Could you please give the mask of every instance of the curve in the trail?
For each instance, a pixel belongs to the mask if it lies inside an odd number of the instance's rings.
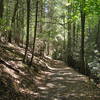
[[[44,84],[38,86],[38,88],[39,96],[35,99],[38,100],[100,100],[100,90],[94,86],[94,85],[89,82],[87,77],[83,75],[80,74],[72,69],[73,68],[68,67],[61,62],[56,62],[56,64],[53,64],[53,68],[54,67],[53,69],[52,67],[50,72],[48,72],[48,76],[46,78]]]

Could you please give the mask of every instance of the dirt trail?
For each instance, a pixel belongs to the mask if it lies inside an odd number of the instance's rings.
[[[92,83],[88,82],[88,78],[85,76],[80,74],[72,69],[73,68],[68,67],[64,64],[62,62],[56,61],[55,64],[51,64],[53,65],[50,72],[45,73],[48,74],[48,75],[45,80],[43,84],[42,85],[38,85],[38,91],[40,95],[34,100],[100,100],[100,90],[95,87]]]

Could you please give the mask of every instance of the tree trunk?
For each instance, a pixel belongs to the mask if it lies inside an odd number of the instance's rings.
[[[36,1],[36,5],[35,18],[35,22],[34,33],[33,46],[32,56],[31,59],[30,65],[31,67],[32,63],[34,55],[35,47],[36,37],[37,29],[37,25],[38,13],[38,0]]]
[[[30,22],[30,0],[27,0],[27,29],[26,42],[25,55],[23,60],[25,63],[25,61],[27,54],[29,43],[29,26],[30,28],[29,24],[30,26],[29,20]]]
[[[98,22],[97,31],[96,40],[97,48],[100,52],[100,20]]]
[[[4,0],[0,0],[0,18],[4,17],[3,16],[4,6],[3,1],[4,3]]]
[[[75,27],[76,23],[74,21],[73,26],[73,51],[74,53],[76,42],[76,38],[75,40],[76,36],[76,25]]]
[[[81,5],[81,66],[80,71],[83,73],[85,73],[85,67],[84,54],[84,40],[85,26],[85,13],[84,9],[85,5],[85,0],[83,0],[82,4]]]
[[[42,19],[43,17],[43,0],[40,0],[40,32],[42,35],[43,27]]]
[[[69,64],[71,59],[69,58],[72,58],[72,54],[71,45],[72,44],[71,41],[72,43],[71,38],[71,21],[70,23],[71,15],[71,5],[69,5],[68,8],[68,40],[67,44],[68,42],[67,47],[67,63]],[[68,0],[68,4],[69,2],[69,0]]]
[[[65,52],[66,42],[66,37],[65,26],[65,15],[63,19],[64,27],[64,37],[63,48]]]
[[[11,22],[11,29],[13,26],[13,22],[14,24],[15,20],[16,13],[18,9],[18,0],[17,1],[15,5],[14,11]],[[10,30],[8,36],[8,42],[10,42],[11,44],[12,40],[12,30]]]

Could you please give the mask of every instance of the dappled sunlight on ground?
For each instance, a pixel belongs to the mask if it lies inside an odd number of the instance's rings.
[[[9,67],[15,68],[13,69],[12,69],[8,67],[3,64],[0,64],[0,82],[3,82],[3,84],[2,86],[4,90],[4,94],[0,94],[0,100],[1,100],[2,97],[4,97],[4,98],[3,100],[8,100],[7,97],[9,97],[9,100],[96,100],[100,100],[100,89],[96,88],[94,84],[91,84],[86,76],[82,75],[71,68],[66,66],[63,62],[54,60],[49,57],[45,57],[42,59],[41,59],[38,57],[34,57],[34,64],[39,70],[38,72],[34,71],[34,69],[33,67],[29,68],[26,64],[22,63],[22,61],[16,61],[16,59],[18,60],[23,58],[23,54],[24,52],[23,48],[17,47],[13,45],[9,44],[8,45],[7,50],[3,51],[1,47],[0,50],[3,56],[2,58],[8,65],[12,65]],[[28,53],[28,57],[30,57],[30,53]],[[1,91],[0,89],[0,93],[2,93]],[[6,97],[5,98],[4,96],[6,95]],[[17,52],[17,56],[16,54]]]
[[[4,66],[3,67],[4,72],[8,73],[11,76],[15,79],[14,82],[14,87],[16,90],[17,91],[21,93],[21,95],[26,96],[24,97],[29,99],[23,99],[26,100],[32,100],[29,98],[34,98],[34,100],[100,100],[100,90],[96,88],[93,88],[88,82],[88,78],[86,76],[82,75],[75,71],[71,68],[68,67],[64,65],[62,67],[62,64],[58,62],[58,64],[56,62],[56,67],[52,69],[52,67],[48,70],[50,71],[41,71],[41,74],[38,74],[34,76],[32,69],[27,69],[27,67],[22,67],[22,64],[20,63],[16,63],[21,67],[17,68],[19,69],[21,73],[19,74],[10,69],[9,69]],[[20,98],[19,100],[21,100]],[[58,69],[57,67],[58,66]]]
[[[75,71],[71,68],[64,66],[60,66],[63,64],[59,63],[58,62],[57,66],[54,68],[50,68],[51,70],[52,71],[48,72],[48,76],[45,81],[45,83],[41,86],[38,87],[40,95],[36,100],[100,100],[100,90],[96,88],[92,88],[94,87],[92,86],[91,85],[87,83],[88,79],[86,76],[82,75]],[[57,67],[58,66],[58,69]]]
[[[3,71],[9,74],[14,78],[16,79],[20,77],[14,73],[16,72],[6,67],[5,66],[3,70],[5,70]]]
[[[30,94],[34,94],[34,92],[28,89],[20,88],[19,87],[19,91],[22,93]]]

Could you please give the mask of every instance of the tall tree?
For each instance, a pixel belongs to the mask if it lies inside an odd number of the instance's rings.
[[[82,73],[85,73],[85,67],[84,54],[84,38],[85,34],[84,36],[85,30],[85,14],[86,16],[85,11],[85,0],[81,0],[80,5],[81,9],[80,7],[81,19],[81,69],[80,69]]]
[[[100,52],[100,18],[98,21],[98,24],[96,28],[97,29],[96,40],[97,48]]]
[[[36,6],[35,17],[35,21],[34,34],[33,44],[32,55],[30,65],[32,65],[33,57],[34,57],[35,45],[36,40],[37,28],[38,16],[38,2],[40,1],[37,0],[36,2]]]
[[[72,52],[71,47],[72,43],[70,42],[72,42],[71,37],[71,20],[70,22],[71,16],[71,12],[72,8],[71,10],[71,5],[72,4],[68,5],[68,37],[67,50],[67,62],[70,66],[70,62],[72,59]],[[68,0],[68,3],[70,3],[70,0]]]
[[[0,18],[4,17],[3,16],[4,6],[3,2],[4,4],[4,0],[0,0]]]
[[[29,21],[30,23],[30,0],[27,0],[27,31],[26,40],[26,44],[25,53],[23,61],[25,61],[27,54],[29,43],[29,34],[30,30],[29,32],[30,25]]]
[[[18,9],[18,0],[17,0],[14,7],[15,7],[14,10],[13,15],[11,21],[11,29],[12,27],[13,29],[13,25],[15,21],[15,17]],[[8,42],[10,42],[11,44],[12,40],[12,29],[9,31],[8,38]]]

